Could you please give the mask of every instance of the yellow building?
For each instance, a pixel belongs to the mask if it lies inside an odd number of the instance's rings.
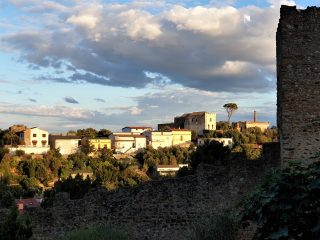
[[[190,130],[182,129],[173,129],[171,130],[172,136],[172,145],[190,144],[191,142],[191,132]]]
[[[146,136],[148,143],[148,145],[151,145],[154,149],[158,149],[160,147],[171,147],[172,145],[172,133],[170,132],[152,131],[153,132],[149,131],[144,133],[145,137]]]
[[[95,138],[93,139],[89,139],[89,143],[92,147],[93,145],[94,150],[99,150],[103,148],[111,149],[111,139],[107,138]]]

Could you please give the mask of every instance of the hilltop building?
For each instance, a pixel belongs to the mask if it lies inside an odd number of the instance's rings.
[[[151,127],[137,126],[127,126],[123,128],[122,127],[122,132],[127,132],[141,134],[144,132],[148,131],[152,131],[153,129]]]
[[[40,154],[45,153],[50,150],[49,143],[49,133],[46,131],[35,127],[31,128],[27,128],[24,130],[20,132],[16,132],[16,133],[19,137],[20,141],[20,144],[16,147],[9,147],[10,152],[14,152],[17,150],[22,150],[26,153],[31,154],[29,153]]]
[[[185,129],[196,132],[198,135],[202,135],[205,130],[216,130],[216,113],[211,112],[207,112],[201,111],[203,112],[198,112],[186,113],[181,116],[175,117],[174,119],[174,123],[160,124],[158,126],[158,130],[162,130],[166,127],[177,129]]]
[[[111,139],[107,138],[93,138],[88,140],[90,145],[94,147],[92,148],[97,151],[100,151],[102,148],[111,149]]]
[[[239,131],[244,131],[246,129],[255,127],[259,127],[263,133],[266,129],[270,128],[270,122],[258,122],[257,119],[257,113],[258,112],[254,111],[253,121],[247,121],[243,122],[239,121],[240,122],[233,123],[233,127]]]
[[[138,134],[134,132],[128,133],[130,132],[115,132],[110,135],[110,137],[112,144],[112,148],[116,153],[120,153],[122,154],[127,153],[131,153],[135,152],[140,149],[146,147],[146,137],[142,135]]]
[[[168,147],[172,146],[172,132],[153,131],[151,132],[145,132],[144,135],[146,136],[147,140],[147,144],[152,146],[154,149],[158,149],[160,147]]]
[[[146,136],[147,140],[147,144],[152,146],[152,147],[156,149],[160,147],[170,147],[176,145],[184,146],[188,147],[191,143],[191,132],[190,130],[182,129],[172,129],[169,131],[159,131],[145,132],[144,135]]]
[[[57,149],[59,148],[61,154],[63,155],[67,155],[75,153],[78,151],[81,140],[79,137],[75,136],[70,136],[54,135],[50,135],[49,138],[49,142],[51,149]]]
[[[172,136],[172,144],[173,146],[178,145],[183,146],[181,145],[189,146],[191,143],[191,131],[186,129],[173,129],[171,130]]]

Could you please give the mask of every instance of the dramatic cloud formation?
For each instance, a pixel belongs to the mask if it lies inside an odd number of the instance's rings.
[[[64,98],[65,102],[75,104],[79,104],[79,102],[73,98],[71,97],[66,97]]]
[[[275,86],[275,32],[279,11],[279,2],[270,1],[272,8],[261,8],[250,6],[238,9],[234,7],[224,5],[219,7],[207,6],[186,7],[181,5],[167,4],[163,1],[158,1],[157,11],[153,11],[146,2],[134,2],[130,4],[108,4],[101,1],[77,1],[76,5],[65,5],[51,1],[16,1],[10,1],[23,11],[41,18],[40,12],[44,9],[51,13],[46,14],[42,22],[35,27],[14,31],[1,36],[1,41],[7,48],[18,52],[22,60],[34,68],[44,68],[51,67],[55,69],[62,70],[63,74],[52,74],[41,79],[59,82],[74,83],[91,83],[112,86],[144,88],[154,80],[144,73],[148,72],[159,74],[170,80],[170,83],[177,83],[183,86],[204,90],[236,92],[263,92],[273,90]]]
[[[191,1],[163,0],[146,1],[142,0],[90,0],[1,0],[0,5],[0,57],[5,66],[0,73],[0,127],[7,127],[14,123],[36,126],[40,123],[49,130],[56,130],[87,127],[119,129],[126,125],[150,125],[154,127],[159,123],[171,122],[175,116],[191,111],[211,111],[217,113],[218,120],[226,120],[226,113],[222,106],[228,102],[236,102],[239,107],[232,120],[251,120],[253,110],[258,111],[259,120],[275,123],[276,107],[276,74],[275,37],[278,21],[280,4],[296,4],[290,0],[273,0],[251,1],[229,0],[224,1],[212,0]]]

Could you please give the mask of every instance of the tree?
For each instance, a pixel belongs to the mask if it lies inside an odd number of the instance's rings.
[[[0,223],[0,233],[1,239],[20,240],[26,240],[31,238],[32,234],[32,229],[31,224],[29,219],[28,219],[24,216],[20,216],[19,217],[17,208],[15,205],[10,208],[9,213],[5,216],[4,220]]]
[[[206,141],[204,145],[198,146],[197,150],[191,155],[191,167],[196,168],[198,164],[202,162],[208,164],[221,164],[225,165],[227,163],[228,157],[230,153],[230,148],[222,145],[224,144],[216,141]]]
[[[82,143],[80,147],[82,153],[86,154],[87,155],[93,152],[94,150],[94,146],[90,144],[89,138],[86,138],[86,140],[85,138],[83,142],[82,140]]]
[[[219,130],[229,130],[230,128],[228,122],[222,121],[220,121],[216,123],[216,129]]]
[[[106,129],[100,129],[97,134],[97,137],[109,137],[112,133],[110,130]]]
[[[88,129],[78,129],[76,134],[77,136],[82,138],[85,137],[86,137],[90,139],[91,138],[96,138],[97,134],[97,131],[95,129],[91,128],[86,128]]]
[[[223,106],[226,110],[228,115],[228,125],[230,125],[230,119],[234,111],[235,111],[239,108],[238,107],[236,103],[226,103],[228,104],[224,104]]]
[[[262,184],[244,202],[242,209],[241,219],[245,227],[251,221],[257,224],[258,228],[255,237],[258,240],[273,239],[277,240],[288,239],[304,240],[305,239],[320,239],[320,219],[319,215],[320,207],[320,180],[320,161],[306,167],[296,164],[281,171],[274,172],[267,177]]]
[[[3,139],[5,140],[6,144],[10,144],[12,148],[13,144],[14,145],[16,146],[19,142],[19,137],[13,132],[9,130],[3,135]]]

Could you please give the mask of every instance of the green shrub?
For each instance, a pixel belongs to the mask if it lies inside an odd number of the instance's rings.
[[[262,149],[257,148],[253,146],[247,145],[243,145],[243,150],[247,159],[250,160],[257,160],[261,159],[262,155]]]
[[[20,156],[18,157],[23,156],[25,155],[25,151],[23,150],[16,150],[15,154],[17,155],[15,156]]]
[[[257,224],[258,228],[254,238],[259,240],[266,239],[273,239],[277,240],[284,239],[320,239],[320,161],[309,166],[304,167],[297,164],[281,171],[277,171],[269,175],[265,180],[262,185],[245,200],[243,206],[243,211],[241,215],[241,219],[245,226],[251,221]]]
[[[1,202],[1,206],[7,208],[13,205],[14,201],[14,195],[8,190],[6,191],[2,194],[0,195],[2,195]]]
[[[191,167],[196,168],[198,164],[202,163],[211,164],[216,165],[214,164],[219,164],[226,165],[229,158],[230,152],[231,152],[229,147],[225,146],[222,145],[224,144],[216,141],[208,141],[203,144],[204,145],[198,146],[198,147],[196,151],[192,153],[191,158]]]
[[[195,224],[192,231],[191,238],[190,240],[236,240],[236,236],[239,228],[238,226],[239,226],[238,222],[235,217],[230,214],[218,214],[206,219],[205,219]]]
[[[67,237],[63,238],[63,240],[126,240],[128,239],[126,235],[126,234],[115,228],[108,226],[98,225],[100,226],[94,226],[90,227],[87,229],[81,229],[68,235]]]
[[[26,216],[19,216],[18,213],[16,206],[12,206],[9,211],[9,212],[4,218],[0,225],[0,235],[1,239],[8,240],[27,240],[31,238],[32,234],[32,229],[31,224],[29,220]]]

